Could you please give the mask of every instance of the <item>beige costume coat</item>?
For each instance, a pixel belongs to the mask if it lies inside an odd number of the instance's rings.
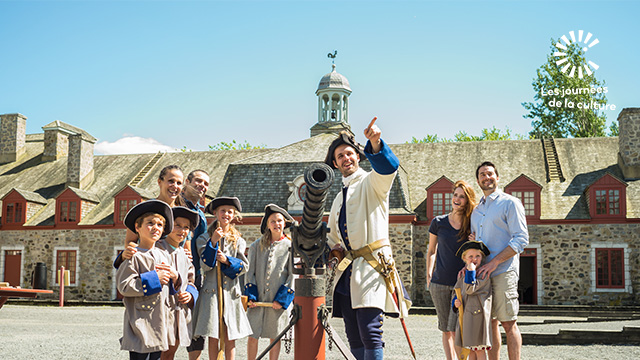
[[[167,252],[155,247],[148,250],[138,250],[131,259],[124,261],[117,270],[116,281],[118,291],[124,296],[123,301],[125,308],[123,331],[123,336],[120,340],[121,344],[121,350],[134,351],[140,353],[147,353],[167,350],[169,346],[168,335],[168,304],[169,290],[168,285],[162,285],[159,293],[149,295],[145,294],[147,287],[143,282],[140,275],[155,270],[155,265],[161,263],[170,264],[171,260]]]
[[[476,279],[475,284],[468,284],[464,282],[465,278],[464,276],[458,280],[454,288],[460,288],[462,293],[462,301],[464,309],[463,318],[463,324],[462,341],[459,323],[456,328],[455,341],[455,345],[467,348],[486,346],[491,346],[491,314],[492,298],[491,294],[492,290],[490,277],[488,276],[484,279]]]
[[[359,249],[380,239],[389,239],[389,195],[396,173],[385,175],[374,172],[369,172],[359,169],[352,177],[348,183],[346,211],[347,230],[351,246],[353,250]],[[388,314],[400,314],[391,294],[387,289],[383,276],[361,257],[353,260],[350,287],[352,303],[352,308],[376,307]],[[330,247],[340,243],[345,250],[347,248],[341,238],[338,224],[339,216],[343,200],[343,193],[339,192],[333,202],[329,218],[329,226],[328,243]],[[390,246],[385,246],[375,251],[374,257],[378,259],[378,253],[384,254],[385,258],[392,261],[392,250]],[[337,269],[333,289],[343,273]]]
[[[188,304],[183,304],[178,301],[178,294],[186,290],[189,284],[195,289],[194,281],[195,277],[195,272],[193,264],[182,247],[173,248],[165,239],[161,239],[156,246],[167,251],[171,259],[172,268],[178,273],[178,277],[177,286],[174,285],[177,294],[169,295],[168,300],[169,309],[168,316],[168,333],[170,345],[190,346],[192,335],[192,310]]]
[[[279,289],[282,284],[292,289],[293,279],[293,270],[290,258],[291,241],[287,239],[276,241],[266,248],[262,248],[260,243],[261,239],[257,239],[249,248],[249,258],[250,268],[246,275],[246,283],[258,285],[258,302],[273,302]],[[253,331],[252,338],[274,338],[285,329],[289,322],[289,309],[276,309],[263,307],[249,308],[247,314]]]
[[[233,280],[224,274],[222,276],[222,281],[224,308],[224,321],[227,328],[228,340],[234,340],[252,335],[252,330],[245,311],[241,302],[242,291],[240,285],[239,277],[248,270],[249,264],[245,255],[246,243],[244,239],[238,237],[236,248],[227,242],[224,247],[223,253],[227,256],[236,258],[242,262],[242,269]],[[219,339],[219,322],[217,288],[217,273],[216,268],[212,268],[200,261],[204,281],[194,310],[193,331],[195,336],[205,336]],[[210,236],[205,232],[196,239],[198,252],[201,258]]]

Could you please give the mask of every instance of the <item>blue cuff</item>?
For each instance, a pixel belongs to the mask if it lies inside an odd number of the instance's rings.
[[[169,293],[170,295],[174,295],[178,293],[175,289],[174,286],[173,280],[171,279],[170,278],[169,285]]]
[[[474,269],[473,271],[467,270],[465,273],[465,278],[464,282],[467,284],[475,284],[476,282],[476,272]]]
[[[162,284],[161,284],[157,273],[155,270],[147,272],[141,274],[140,277],[142,281],[142,285],[143,291],[145,296],[152,295],[161,292],[162,288]]]
[[[457,311],[457,309],[455,305],[455,300],[457,299],[457,295],[454,294],[453,297],[451,304],[452,309],[455,311]]]
[[[214,268],[216,264],[216,257],[219,244],[217,242],[215,248],[212,244],[211,239],[209,239],[202,254],[201,259],[203,263],[212,268]]]
[[[288,308],[294,298],[294,290],[284,285],[281,285],[277,292],[275,297],[273,301],[275,301],[279,303],[284,309]]]
[[[118,269],[121,264],[122,264],[124,260],[122,257],[122,255],[123,251],[120,251],[115,259],[113,263],[113,267],[116,269]]]
[[[188,286],[187,284],[186,291],[188,292],[192,295],[193,299],[193,304],[195,304],[198,298],[199,294],[199,293],[196,287],[190,284]]]
[[[244,294],[245,295],[247,296],[249,301],[252,301],[257,302],[258,300],[258,290],[257,285],[250,283],[249,283],[245,285]]]
[[[381,148],[379,152],[375,154],[372,154],[373,149],[370,141],[367,141],[364,151],[365,155],[370,162],[373,169],[376,173],[383,175],[389,175],[393,173],[398,169],[399,165],[399,161],[395,154],[391,150],[381,138]]]
[[[228,256],[227,258],[230,263],[229,265],[223,264],[221,265],[221,269],[223,273],[223,274],[232,279],[234,279],[243,271],[244,267],[244,265],[240,259],[233,257]]]

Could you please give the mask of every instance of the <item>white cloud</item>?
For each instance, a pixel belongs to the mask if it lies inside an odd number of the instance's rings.
[[[178,151],[174,148],[163,144],[152,138],[143,138],[126,134],[122,137],[114,142],[103,141],[96,143],[94,150],[96,153],[104,155],[127,154],[155,153],[159,151],[164,151],[171,152]]]

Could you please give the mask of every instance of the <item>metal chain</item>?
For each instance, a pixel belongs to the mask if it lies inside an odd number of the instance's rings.
[[[283,339],[282,340],[284,344],[286,354],[290,354],[291,353],[292,335],[292,328],[290,328]]]
[[[334,257],[329,260],[328,265],[330,269],[331,267],[331,272],[328,283],[326,287],[326,289],[325,294],[328,298],[331,294],[332,287],[337,269],[338,261],[339,260],[335,257]]]
[[[329,313],[328,308],[324,305],[322,305],[318,310],[318,318],[320,321],[328,336],[328,348],[331,352],[332,351],[333,343],[334,342],[331,327],[326,325],[328,323],[329,317]]]

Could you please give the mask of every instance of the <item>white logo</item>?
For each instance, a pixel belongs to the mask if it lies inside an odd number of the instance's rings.
[[[583,78],[583,68],[587,75],[592,75],[591,67],[595,71],[600,67],[591,61],[584,60],[588,62],[582,66],[577,66],[571,63],[570,59],[567,57],[567,53],[562,51],[567,51],[567,47],[560,42],[558,42],[554,45],[561,51],[554,52],[554,56],[559,59],[555,62],[559,66],[565,63],[567,63],[562,67],[561,72],[566,74],[569,69],[570,70],[567,76],[574,77],[577,68],[578,76],[579,78]],[[569,34],[572,40],[569,40],[566,35],[561,36],[562,41],[568,46],[572,43],[578,44],[578,46],[583,46],[582,51],[586,52],[600,41],[597,38],[589,43],[593,35],[589,32],[583,40],[583,30],[579,30],[577,40],[576,42],[575,32],[570,30]]]

